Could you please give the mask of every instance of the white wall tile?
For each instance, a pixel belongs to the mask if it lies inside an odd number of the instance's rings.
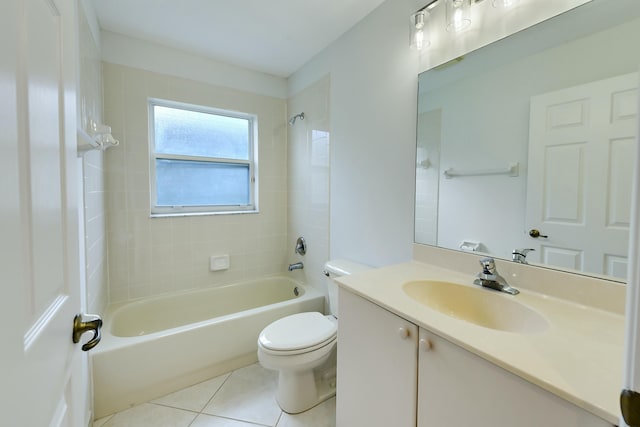
[[[106,168],[108,240],[110,249],[109,272],[112,278],[112,299],[120,300],[200,287],[215,286],[281,271],[285,248],[286,218],[286,170],[283,166],[286,158],[286,104],[284,100],[123,66],[105,63],[103,67],[105,94],[105,111],[108,118],[113,114],[112,131],[121,136],[121,145],[107,151]],[[193,216],[189,217],[149,218],[149,167],[147,101],[149,97],[161,98],[250,113],[258,115],[259,157],[259,199],[264,208],[257,214]],[[229,271],[209,272],[209,257],[218,254],[230,254],[231,260]],[[129,289],[125,298],[123,288]]]
[[[328,151],[330,143],[329,105],[326,101],[330,91],[330,77],[326,76],[298,93],[288,101],[289,116],[305,112],[305,119],[296,121],[294,125],[289,127],[287,158],[288,173],[287,186],[287,218],[286,263],[303,262],[305,267],[303,271],[291,276],[303,276],[306,281],[320,290],[326,292],[322,269],[329,256],[329,177],[330,165],[327,160],[322,158],[325,150],[318,150],[317,130],[323,132],[323,145]],[[295,242],[299,236],[304,237],[308,246],[307,255],[301,256],[294,254]]]
[[[85,262],[84,282],[86,287],[86,310],[93,313],[102,313],[108,302],[107,296],[108,278],[106,271],[107,262],[106,231],[105,172],[103,161],[104,154],[100,151],[88,151],[83,156],[83,183],[84,227],[85,233],[84,240]],[[80,125],[85,131],[89,130],[91,121],[102,122],[103,118],[102,77],[99,42],[95,40],[90,23],[85,13],[79,13],[79,46],[80,58],[79,81],[79,91]]]

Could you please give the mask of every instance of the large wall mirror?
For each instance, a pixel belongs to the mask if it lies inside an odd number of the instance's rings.
[[[484,253],[510,260],[514,249],[535,249],[525,257],[529,263],[625,281],[626,277],[632,184],[638,125],[638,82],[640,30],[640,0],[594,0],[577,8],[421,74],[419,80],[416,174],[415,242],[446,248]]]

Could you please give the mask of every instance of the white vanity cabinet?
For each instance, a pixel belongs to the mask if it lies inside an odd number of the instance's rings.
[[[339,296],[338,364],[337,393],[337,427],[500,427],[504,426],[533,427],[612,427],[609,423],[430,332],[372,303],[341,288]]]
[[[612,427],[609,423],[574,405],[440,337],[421,328],[420,332],[418,356],[418,427],[466,427],[470,426],[485,427],[513,426],[524,427],[558,426],[567,427]]]
[[[418,330],[417,326],[376,305],[341,288],[339,292],[339,321],[338,334],[336,427],[414,427],[416,422],[416,381]]]

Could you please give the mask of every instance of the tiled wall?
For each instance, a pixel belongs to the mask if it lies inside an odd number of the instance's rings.
[[[91,313],[102,313],[108,302],[107,291],[108,287],[106,225],[106,215],[104,181],[104,153],[97,150],[84,153],[82,167],[83,175],[84,229],[85,269],[85,276],[87,303],[87,310]],[[91,14],[79,13],[79,29],[80,67],[79,90],[80,126],[88,132],[90,120],[102,123],[102,81],[101,62],[99,44],[96,40],[90,28],[88,20]]]
[[[219,285],[281,272],[286,268],[288,250],[293,248],[287,244],[286,175],[286,103],[284,99],[254,94],[109,63],[103,63],[105,120],[112,127],[114,136],[121,141],[121,145],[106,152],[110,303],[182,290]],[[259,213],[254,214],[153,218],[149,217],[149,170],[147,101],[149,97],[165,99],[250,113],[258,115]],[[209,272],[209,257],[217,254],[230,254],[231,267],[225,271]]]
[[[289,196],[288,200],[287,253],[290,262],[304,262],[305,270],[293,272],[294,276],[303,277],[306,282],[324,291],[325,287],[323,267],[329,256],[329,195],[330,173],[330,120],[329,109],[330,77],[326,76],[289,99],[288,104],[289,117],[304,112],[305,116],[304,120],[297,120],[294,125],[289,127],[288,146],[288,184]],[[305,256],[294,254],[295,241],[300,236],[304,237],[307,244],[307,252]]]

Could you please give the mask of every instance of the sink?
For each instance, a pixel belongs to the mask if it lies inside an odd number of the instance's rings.
[[[404,284],[403,289],[408,296],[417,302],[451,317],[469,322],[484,327],[502,331],[520,333],[532,333],[541,332],[547,329],[549,325],[546,319],[542,315],[517,301],[518,296],[512,296],[486,289],[441,281],[414,281]]]

